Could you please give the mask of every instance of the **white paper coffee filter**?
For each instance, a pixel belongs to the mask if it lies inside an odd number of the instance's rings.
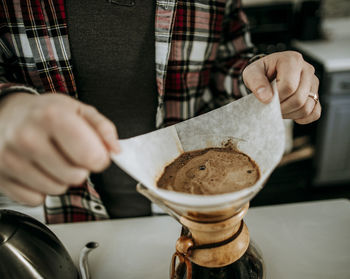
[[[268,104],[264,104],[257,100],[253,94],[249,95],[218,109],[172,126],[129,139],[120,140],[121,153],[111,155],[113,161],[121,168],[135,179],[143,184],[152,194],[175,204],[193,207],[213,207],[234,202],[236,200],[250,200],[261,188],[268,177],[279,162],[283,154],[285,141],[285,132],[280,110],[280,105],[275,82],[273,82],[274,96],[272,102]],[[239,191],[225,194],[205,196],[182,193],[159,189],[156,185],[157,181],[162,174],[164,167],[185,151],[190,151],[210,147],[220,147],[228,140],[237,144],[238,149],[252,158],[258,165],[261,171],[261,176],[255,185]]]

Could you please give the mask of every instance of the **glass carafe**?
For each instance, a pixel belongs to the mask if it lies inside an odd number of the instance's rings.
[[[191,262],[191,269],[192,269],[190,278],[195,279],[265,279],[265,268],[263,260],[260,252],[257,248],[254,242],[251,242],[247,250],[243,256],[239,259],[233,263],[223,267],[211,268],[200,266],[196,264]],[[187,279],[188,277],[186,263],[180,263],[176,268],[174,275],[169,275],[176,279]]]
[[[248,229],[243,220],[249,208],[249,201],[254,195],[251,193],[229,204],[223,204],[219,206],[215,206],[195,207],[174,203],[155,195],[139,183],[137,190],[159,206],[182,225],[182,230],[181,235],[176,243],[176,250],[173,256],[170,268],[170,279],[260,279],[264,279],[266,272],[261,254],[254,243],[250,241],[249,233]]]

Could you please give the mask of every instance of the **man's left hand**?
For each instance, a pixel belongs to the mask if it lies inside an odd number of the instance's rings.
[[[245,84],[255,95],[262,103],[268,103],[272,100],[273,92],[270,83],[273,79],[276,79],[278,92],[281,105],[282,117],[288,119],[294,119],[296,123],[303,124],[310,123],[320,118],[321,112],[321,107],[318,101],[318,94],[319,80],[315,75],[315,71],[314,67],[305,61],[300,53],[292,51],[285,51],[271,54],[259,59],[246,67],[243,73],[243,79]]]

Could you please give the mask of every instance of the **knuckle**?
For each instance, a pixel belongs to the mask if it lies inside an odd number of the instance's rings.
[[[1,166],[5,168],[5,169],[9,169],[14,170],[18,169],[18,165],[17,164],[15,161],[14,157],[12,153],[6,149],[1,152]]]
[[[313,110],[313,106],[309,105],[305,105],[303,108],[303,112],[302,110],[304,117],[305,117],[311,114]]]
[[[113,124],[110,122],[106,120],[105,121],[101,120],[99,124],[98,122],[98,128],[101,134],[113,134],[117,131],[116,130]]]
[[[92,113],[98,113],[98,111],[95,107],[90,105],[86,105],[85,109],[86,107],[86,111],[87,110],[91,112]]]
[[[110,163],[110,160],[108,156],[104,156],[99,162],[99,164],[96,164],[96,171],[101,171],[108,167]]]
[[[252,73],[250,72],[254,71],[254,68],[256,68],[256,64],[252,63],[248,65],[247,65],[243,71],[243,76],[247,76],[245,75]]]
[[[320,82],[318,77],[316,76],[314,76],[314,81],[317,88],[318,89]]]
[[[299,115],[298,116],[299,119],[302,119],[306,117],[307,115],[307,111],[305,107],[303,107],[300,111]]]
[[[44,123],[49,123],[51,124],[55,122],[59,116],[60,113],[58,108],[57,105],[53,104],[50,104],[38,110],[37,115],[40,120],[46,122]]]
[[[286,80],[284,83],[283,88],[283,92],[288,94],[289,95],[290,95],[296,91],[298,86],[298,85],[293,82],[289,80]]]
[[[297,96],[296,96],[293,103],[294,107],[298,109],[299,108],[303,107],[305,103],[305,102],[304,98],[300,95],[299,95]]]
[[[312,64],[307,63],[307,69],[310,73],[314,74],[315,73],[315,69],[314,66],[310,65]]]
[[[83,183],[87,178],[88,174],[88,171],[82,170],[80,171],[76,171],[72,172],[68,179],[67,179],[69,184],[72,185],[79,185]]]
[[[303,62],[304,60],[302,54],[296,51],[289,51],[289,53],[292,59],[298,62]]]
[[[21,130],[16,133],[14,142],[23,148],[28,151],[33,152],[37,151],[36,136],[36,135],[32,129],[28,128],[22,128]]]
[[[99,151],[101,152],[96,151],[92,152],[92,151],[88,153],[84,156],[86,157],[84,161],[88,165],[91,170],[99,171],[105,168],[109,163],[109,159],[106,153],[106,152]]]
[[[250,77],[254,76],[254,72],[255,73],[259,71],[258,61],[256,61],[251,64],[247,65],[243,71],[242,76],[244,83],[249,86],[251,79]]]
[[[306,107],[305,112],[306,116],[309,116],[313,111],[313,107],[307,106],[307,109]]]

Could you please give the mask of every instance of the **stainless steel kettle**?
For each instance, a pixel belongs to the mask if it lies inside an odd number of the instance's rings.
[[[33,218],[21,213],[10,210],[0,210],[0,278],[18,279],[22,278],[29,279],[49,278],[50,279],[67,279],[88,278],[87,259],[86,257],[90,250],[97,247],[97,243],[88,243],[82,251],[80,259],[81,277],[71,258],[67,251],[63,245],[53,232],[49,230],[46,226]]]

